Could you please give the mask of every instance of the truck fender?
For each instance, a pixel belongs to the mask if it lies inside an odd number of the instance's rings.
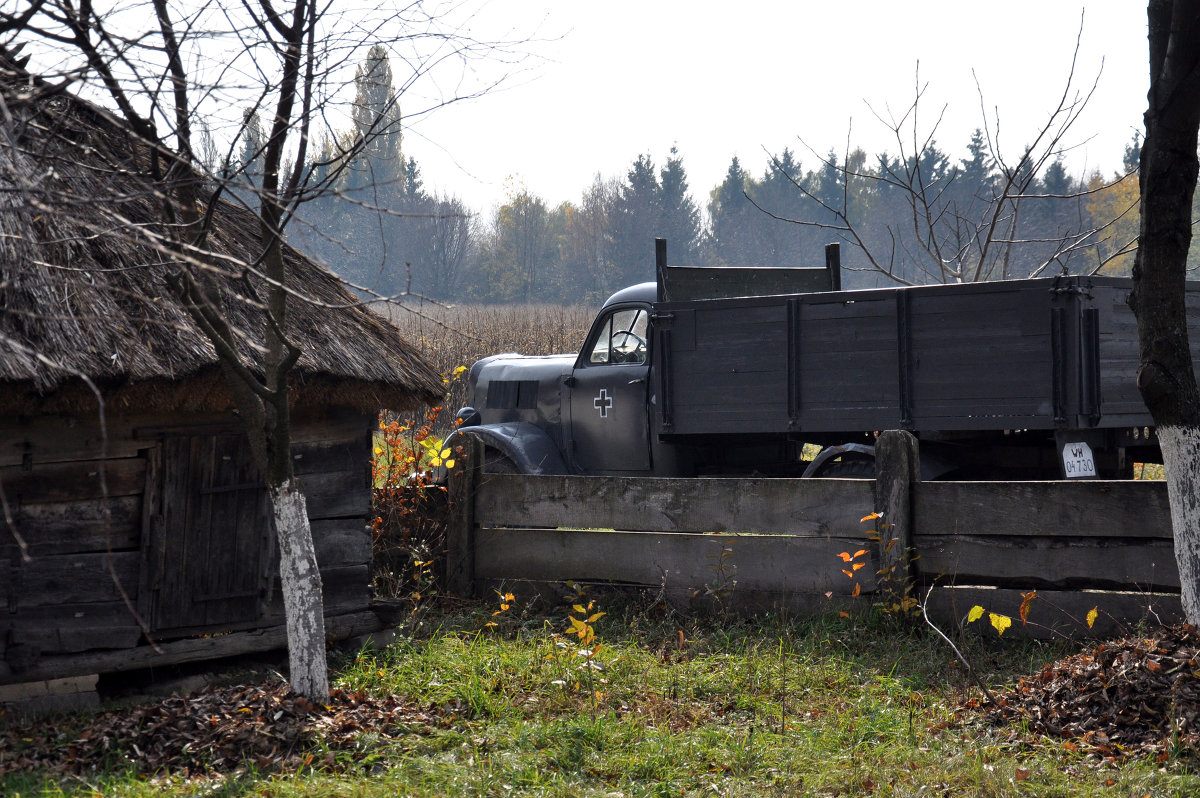
[[[567,474],[568,470],[554,441],[539,427],[529,422],[519,421],[488,425],[476,425],[459,428],[454,434],[461,436],[471,435],[479,438],[487,448],[494,449],[512,461],[523,474]]]
[[[874,460],[875,450],[873,446],[854,443],[847,443],[842,445],[826,447],[814,459],[802,474],[802,478],[810,478],[816,476],[828,461],[844,454],[853,454],[865,459]],[[954,462],[936,451],[922,447],[920,451],[920,468],[922,481],[938,479],[955,468]]]

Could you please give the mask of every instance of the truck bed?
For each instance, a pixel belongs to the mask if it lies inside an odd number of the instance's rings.
[[[1133,282],[1127,278],[1063,277],[996,282],[657,303],[658,423],[663,438],[722,433],[728,435],[848,432],[894,429],[954,431],[959,430],[1129,428],[1153,425],[1134,383],[1138,359],[1136,321],[1125,300]],[[1189,319],[1200,318],[1200,284],[1188,284]],[[1193,336],[1193,357],[1200,353]]]

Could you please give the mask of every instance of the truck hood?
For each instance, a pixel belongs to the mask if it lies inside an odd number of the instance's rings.
[[[470,371],[472,405],[480,412],[483,425],[524,421],[531,422],[544,429],[561,442],[562,400],[561,396],[563,379],[571,374],[576,359],[576,355],[529,356],[510,353],[490,356],[475,363]]]

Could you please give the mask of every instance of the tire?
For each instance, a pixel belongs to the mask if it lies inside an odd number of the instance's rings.
[[[497,450],[489,448],[485,450],[483,469],[484,473],[505,474],[518,474],[522,473],[520,469],[514,461]]]
[[[866,479],[875,479],[875,464],[873,460],[858,458],[833,460],[825,465],[817,476],[821,478]]]

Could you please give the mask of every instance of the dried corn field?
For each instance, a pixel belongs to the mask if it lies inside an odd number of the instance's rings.
[[[460,366],[470,367],[475,361],[487,355],[506,352],[534,355],[573,353],[579,349],[596,312],[594,307],[535,304],[509,305],[464,305],[445,307],[433,304],[412,304],[388,307],[388,314],[410,344],[417,348],[447,378]],[[468,400],[466,374],[449,384],[449,394],[445,403],[445,420]]]

